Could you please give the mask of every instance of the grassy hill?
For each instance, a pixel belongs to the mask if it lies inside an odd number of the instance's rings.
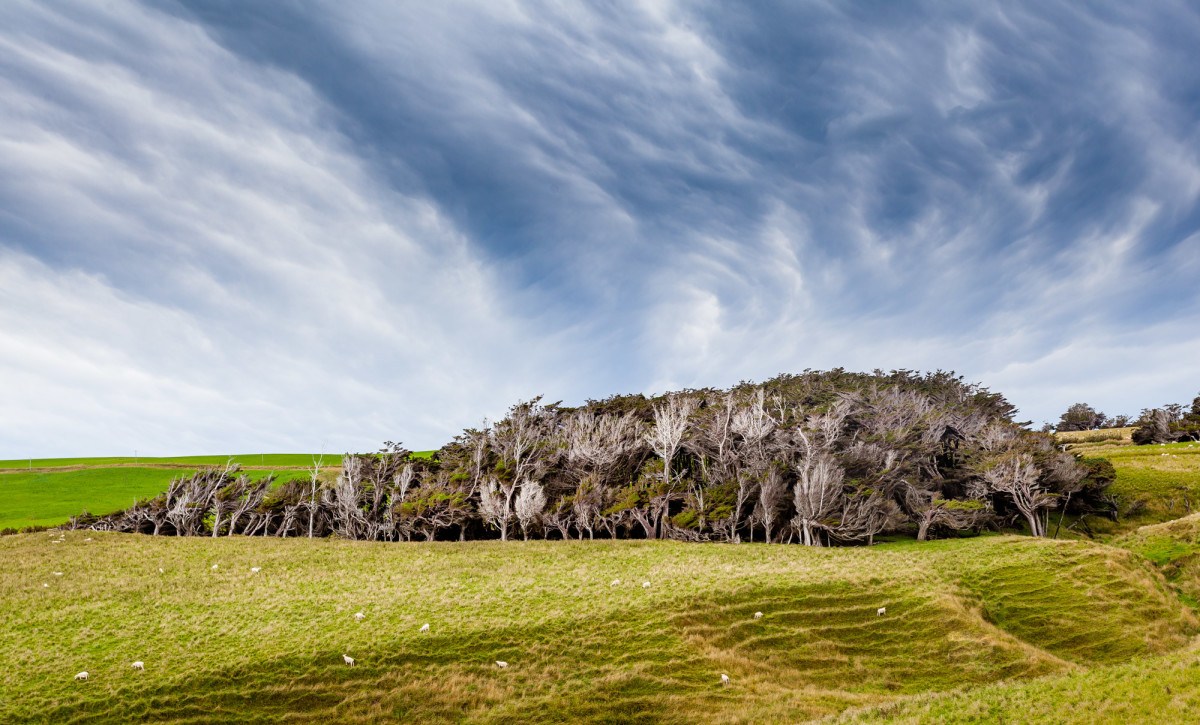
[[[74,532],[0,538],[0,556],[8,565],[0,576],[0,682],[0,721],[121,722],[152,717],[177,722],[262,720],[368,722],[401,718],[448,722],[712,722],[793,721],[840,714],[849,708],[899,704],[901,715],[932,704],[912,697],[996,682],[1066,683],[1152,660],[1194,666],[1185,651],[1198,629],[1195,617],[1147,560],[1121,549],[1096,544],[1000,537],[844,549],[653,542],[575,542],[394,544],[319,540],[169,538]],[[954,709],[952,696],[936,701],[945,713]],[[81,669],[92,674],[88,683],[71,679]],[[354,669],[341,662],[343,652],[359,661]],[[145,673],[129,668],[134,659],[146,662]]]
[[[1058,673],[1025,681],[1006,680],[983,687],[940,693],[929,693],[907,700],[856,708],[825,720],[831,723],[909,723],[1050,722],[1070,724],[1149,722],[1200,723],[1200,640],[1196,639],[1180,652],[1159,656],[1137,657],[1119,663]],[[1200,597],[1200,512],[1180,519],[1140,528],[1115,540],[1117,544],[1156,564],[1180,599],[1196,611]]]
[[[1069,445],[1069,450],[1087,457],[1105,457],[1112,463],[1118,475],[1109,492],[1118,496],[1122,504],[1122,513],[1127,519],[1126,526],[1118,527],[1118,531],[1133,525],[1159,522],[1184,516],[1200,509],[1200,444],[1179,443],[1136,446],[1128,439],[1128,429],[1114,429],[1110,431],[1088,431],[1058,434],[1059,440]],[[1107,437],[1118,433],[1124,436],[1117,439]]]

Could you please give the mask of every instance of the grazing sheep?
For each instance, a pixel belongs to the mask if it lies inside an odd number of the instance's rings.
[[[644,581],[642,585],[643,589],[648,588],[652,585],[649,581]]]
[[[730,677],[726,674],[722,673],[721,676],[721,682],[723,686],[727,686],[730,681]]]
[[[55,540],[51,543],[63,543],[63,540]]]
[[[423,624],[419,631],[423,633],[429,634],[430,632],[430,626],[427,622],[426,624]]]
[[[495,661],[496,666],[501,669],[508,667],[508,663],[503,661]]]
[[[211,567],[213,571],[214,571],[218,570],[219,566],[220,565],[215,564]]]
[[[620,580],[618,579],[614,579],[610,584],[610,586],[616,586],[620,584]]]
[[[44,583],[43,586],[44,587],[48,588],[49,586],[49,584],[48,583]]]
[[[886,607],[881,607],[877,609],[877,616],[882,616],[886,614]]]
[[[342,654],[343,658],[346,664],[350,666],[355,666],[355,660],[346,654]]]
[[[261,567],[252,567],[251,570],[252,573],[256,573],[260,571],[261,569]]]
[[[144,671],[144,663],[141,661],[136,661],[132,663],[133,669]]]
[[[63,572],[54,572],[52,573],[56,576],[62,576],[63,574]]]
[[[365,618],[365,614],[361,611],[356,613],[353,616],[356,621],[360,621]]]
[[[89,536],[87,539],[86,537],[84,541],[92,541],[92,540]]]
[[[158,570],[160,574],[161,574],[165,573],[163,569],[160,567]]]
[[[75,680],[87,680],[89,676],[87,671],[77,673],[74,677]]]
[[[754,615],[753,615],[755,619],[759,619],[763,617],[763,613],[760,611],[754,613]]]

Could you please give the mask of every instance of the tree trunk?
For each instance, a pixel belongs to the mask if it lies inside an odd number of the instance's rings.
[[[1037,511],[1031,511],[1029,512],[1024,512],[1031,529],[1031,535],[1035,537],[1044,537],[1045,533],[1044,529],[1042,527],[1042,523]]]
[[[1068,495],[1059,518],[1053,538],[1057,539],[1061,526],[1064,517],[1070,501],[1073,492],[1068,492]]]
[[[917,539],[918,542],[923,542],[927,540],[928,529],[929,529],[931,522],[928,517],[922,517],[918,525],[919,525]]]

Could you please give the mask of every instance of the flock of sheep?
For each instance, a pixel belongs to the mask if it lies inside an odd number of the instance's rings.
[[[356,660],[343,652],[342,657],[346,665],[352,667],[356,665]],[[78,681],[85,681],[89,679],[89,674],[86,670],[76,674],[74,679]],[[417,631],[427,635],[431,635],[430,623],[424,623]],[[144,671],[144,661],[134,661],[131,666],[134,670]],[[720,676],[720,682],[722,686],[727,686],[731,680],[727,674],[723,673]],[[366,614],[360,610],[353,615],[355,620],[361,622],[366,618]],[[498,669],[508,668],[508,662],[496,660],[495,664]],[[882,616],[886,614],[886,607],[878,607],[876,616]],[[754,620],[761,619],[764,615],[762,611],[756,611],[753,615]],[[610,588],[621,584],[621,579],[615,579],[610,584]],[[642,588],[647,589],[651,587],[651,581],[643,581]],[[261,567],[252,567],[250,572],[255,573],[261,572]],[[218,571],[220,566],[213,563],[211,570]],[[61,576],[63,572],[54,572],[54,576]],[[160,566],[159,573],[165,573]]]

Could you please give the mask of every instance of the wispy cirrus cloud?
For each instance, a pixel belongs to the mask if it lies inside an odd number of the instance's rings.
[[[734,9],[716,3],[644,2],[615,6],[507,2],[255,5],[179,2],[11,3],[0,10],[0,393],[7,402],[0,438],[10,455],[105,452],[130,448],[160,452],[373,447],[386,438],[428,448],[519,398],[539,393],[573,402],[617,392],[722,384],[815,366],[951,368],[1004,392],[1033,420],[1051,419],[1076,399],[1123,412],[1186,396],[1200,313],[1200,78],[1195,73],[1200,14],[1186,4],[1108,7],[1025,4],[770,4]]]

